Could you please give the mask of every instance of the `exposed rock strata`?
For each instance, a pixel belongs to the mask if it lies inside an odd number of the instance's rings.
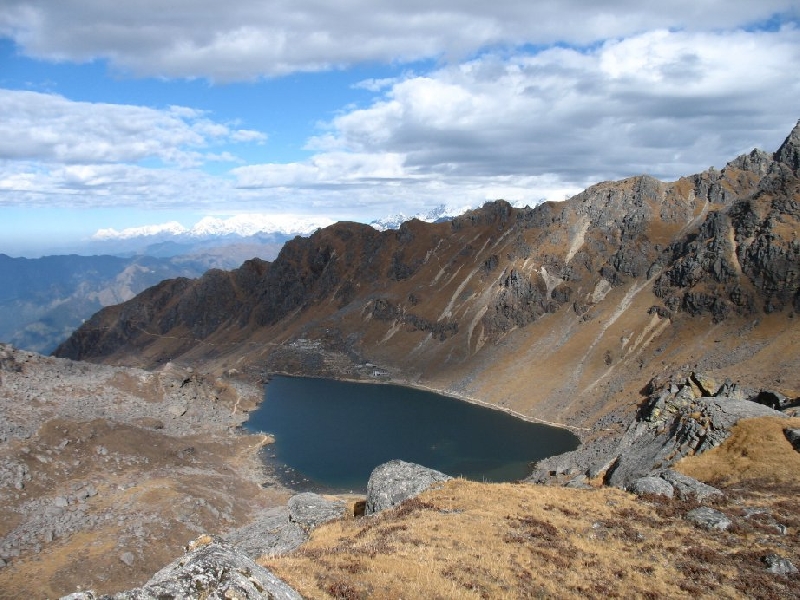
[[[704,373],[693,372],[687,377],[665,381],[660,387],[651,381],[649,398],[640,406],[637,416],[617,439],[605,439],[584,446],[575,451],[538,461],[530,480],[541,482],[567,482],[579,476],[600,477],[608,484],[629,489],[638,493],[659,493],[672,497],[664,482],[682,499],[692,497],[701,501],[716,494],[714,489],[677,473],[667,468],[686,456],[699,454],[718,446],[730,436],[732,427],[741,419],[763,416],[785,417],[784,413],[757,402],[765,392],[747,388],[728,382],[719,383]],[[717,392],[715,396],[705,396],[713,391]],[[664,483],[653,481],[660,478]]]

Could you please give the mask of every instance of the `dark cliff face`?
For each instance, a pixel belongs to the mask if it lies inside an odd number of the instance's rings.
[[[56,351],[56,356],[124,362],[135,356],[140,365],[151,366],[183,354],[191,361],[215,360],[235,351],[227,365],[242,359],[240,343],[250,344],[244,360],[265,364],[280,356],[279,369],[305,371],[313,363],[316,374],[336,374],[343,362],[319,370],[332,351],[354,363],[379,357],[405,371],[445,373],[491,350],[492,362],[503,358],[497,349],[508,337],[549,322],[562,330],[561,341],[577,334],[576,324],[591,325],[594,337],[574,345],[589,352],[603,351],[603,370],[632,353],[626,346],[615,348],[601,338],[637,295],[649,294],[649,314],[671,320],[682,314],[722,321],[744,315],[800,310],[800,243],[795,236],[800,227],[800,183],[797,176],[800,123],[777,152],[771,155],[756,149],[725,166],[667,184],[646,176],[598,184],[567,201],[518,210],[499,200],[444,223],[405,222],[397,231],[380,232],[358,223],[340,223],[287,243],[273,262],[249,261],[231,272],[211,271],[198,280],[168,280],[123,304],[101,310]],[[642,340],[654,326],[645,313],[622,337],[628,341],[640,326]],[[305,362],[287,358],[294,350],[315,345],[315,358]],[[587,368],[595,361],[588,354],[566,360]],[[536,335],[551,334],[544,325]],[[637,353],[650,342],[636,344]]]

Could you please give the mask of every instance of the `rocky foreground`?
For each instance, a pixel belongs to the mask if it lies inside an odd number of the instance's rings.
[[[84,364],[62,359],[51,359],[0,344],[0,597],[25,598],[57,597],[79,589],[92,588],[99,591],[116,591],[140,584],[182,552],[183,546],[203,532],[216,533],[240,527],[271,508],[284,505],[289,494],[264,473],[257,451],[268,440],[261,436],[241,435],[234,430],[247,418],[246,411],[260,401],[260,389],[231,381],[217,380],[169,365],[158,372]]]

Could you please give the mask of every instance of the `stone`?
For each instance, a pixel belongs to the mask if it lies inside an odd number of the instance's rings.
[[[790,560],[777,554],[773,553],[760,558],[767,567],[767,571],[774,574],[788,575],[798,573],[798,570]]]
[[[650,476],[646,476],[637,479],[627,486],[627,490],[639,496],[644,495],[655,495],[664,496],[668,498],[673,498],[674,494],[673,486],[670,483],[659,477]]]
[[[702,393],[702,396],[715,396],[721,387],[716,380],[702,372],[693,372],[691,375],[691,379],[699,388]]]
[[[272,573],[226,543],[213,539],[207,543],[203,543],[159,571],[142,587],[108,596],[102,596],[103,600],[155,600],[165,598],[236,598],[240,600],[302,600],[300,594]],[[97,596],[91,591],[64,596],[61,600],[94,600]]]
[[[310,492],[305,492],[291,497],[288,502],[289,520],[301,526],[304,530],[309,531],[323,523],[344,517],[347,505],[341,500],[329,500],[318,494]]]
[[[686,519],[698,525],[707,529],[726,530],[732,525],[732,521],[723,513],[715,509],[704,507],[691,510],[686,516]]]
[[[718,489],[701,482],[693,478],[677,472],[673,470],[665,470],[660,473],[660,478],[669,483],[675,490],[678,496],[682,500],[687,500],[694,497],[699,503],[713,497],[721,498],[724,494]]]
[[[129,567],[133,565],[134,561],[134,555],[130,552],[125,552],[120,555],[120,561],[129,566]]]
[[[453,478],[439,471],[416,464],[398,460],[394,460],[375,467],[369,479],[367,486],[366,515],[374,514],[396,506],[406,499],[417,496],[435,483],[443,482]]]
[[[269,509],[261,513],[259,517],[247,525],[228,532],[224,537],[224,541],[236,547],[236,549],[254,560],[262,555],[278,555],[287,553],[299,547],[307,538],[307,532],[298,524],[290,520],[288,507],[282,506]]]
[[[787,439],[791,443],[793,447],[796,451],[800,451],[800,429],[785,429],[784,432]]]

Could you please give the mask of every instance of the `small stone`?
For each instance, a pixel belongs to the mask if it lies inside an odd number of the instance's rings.
[[[767,566],[767,571],[771,573],[786,575],[798,573],[798,570],[789,559],[783,557],[777,554],[773,553],[760,558]]]
[[[64,508],[68,506],[68,502],[67,499],[62,496],[57,496],[54,501],[54,505],[59,508]]]
[[[686,519],[694,523],[699,526],[709,529],[726,530],[732,525],[732,521],[723,513],[714,509],[706,507],[700,507],[687,513]]]
[[[121,561],[129,567],[133,565],[134,559],[134,555],[130,552],[124,552],[119,557]]]

